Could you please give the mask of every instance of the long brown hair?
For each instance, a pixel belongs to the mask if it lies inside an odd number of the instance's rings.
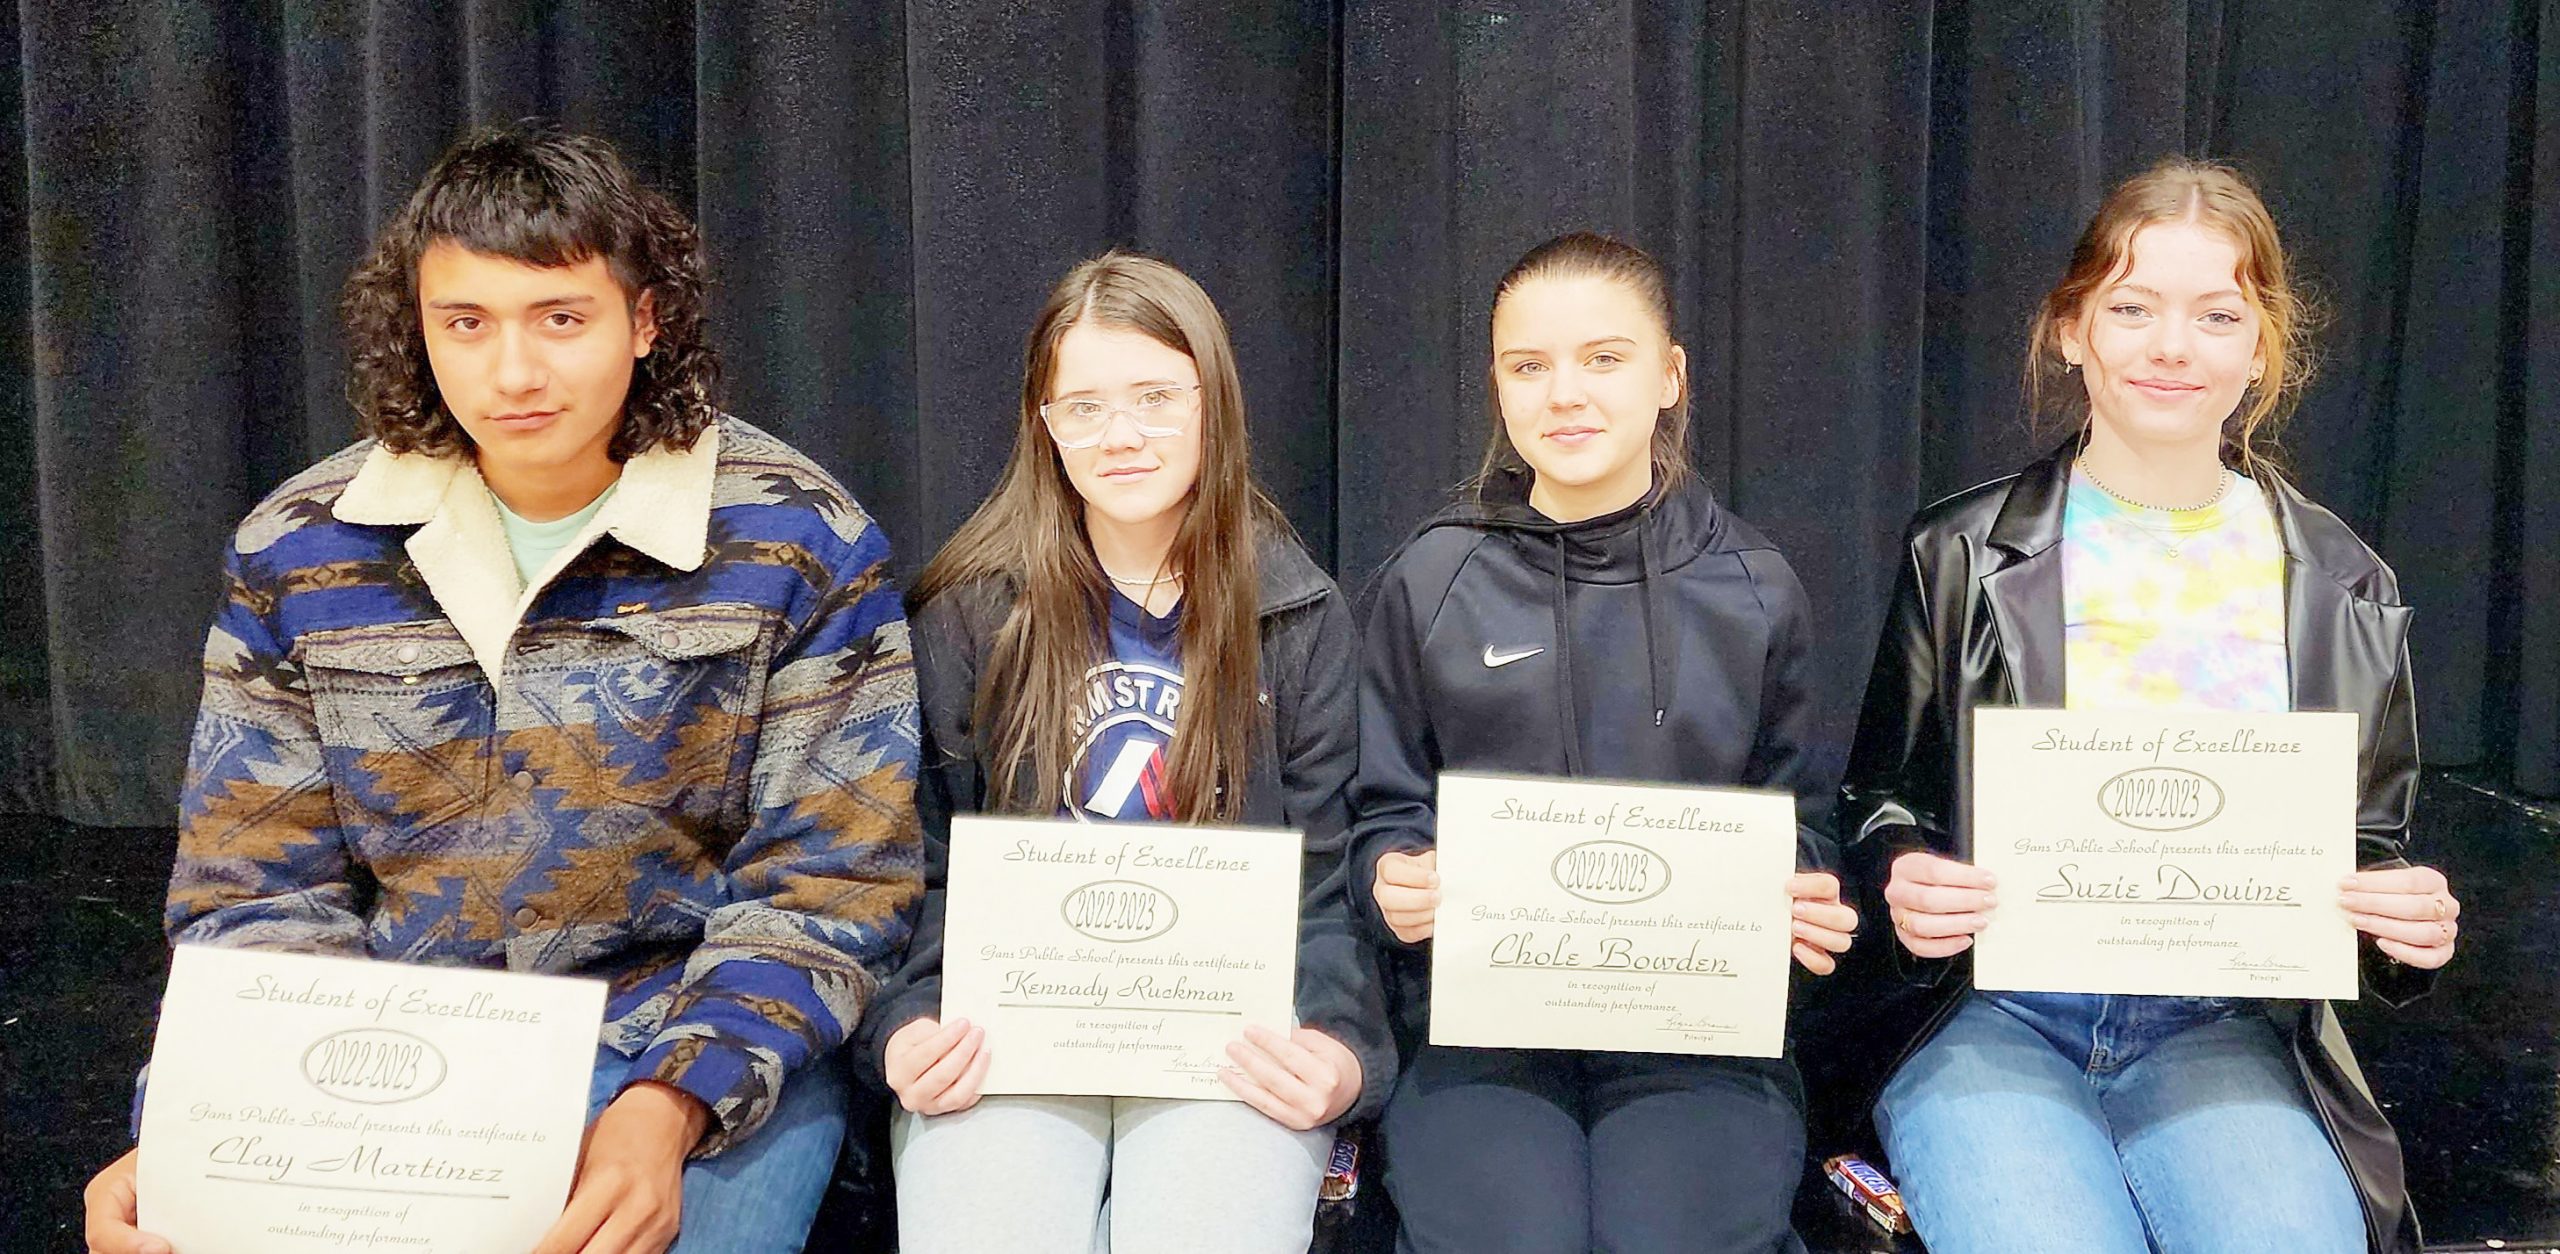
[[[1492,308],[1497,311],[1520,287],[1535,279],[1550,277],[1598,277],[1627,286],[1654,317],[1669,350],[1677,347],[1668,274],[1660,262],[1639,247],[1593,232],[1574,232],[1552,238],[1525,253],[1498,283]],[[1678,402],[1659,413],[1652,435],[1650,453],[1655,491],[1667,492],[1680,486],[1693,471],[1689,448],[1689,387],[1684,367]],[[1526,472],[1526,463],[1509,438],[1497,398],[1483,461],[1473,484],[1478,495],[1498,472]]]
[[[1086,533],[1084,508],[1040,415],[1062,338],[1079,323],[1133,330],[1193,358],[1201,380],[1202,446],[1198,479],[1167,559],[1184,580],[1180,644],[1187,676],[1167,757],[1169,789],[1179,822],[1226,822],[1242,813],[1241,773],[1261,724],[1257,536],[1290,533],[1285,517],[1251,477],[1243,400],[1226,325],[1208,296],[1192,279],[1164,261],[1116,250],[1072,268],[1047,297],[1028,340],[1014,449],[997,488],[923,570],[912,595],[919,608],[945,592],[987,579],[1013,591],[1013,606],[996,636],[974,698],[975,723],[991,749],[991,809],[1046,814],[1060,807],[1072,753],[1075,711],[1084,704],[1088,673],[1107,652],[1108,583]]]
[[[2092,299],[2130,267],[2133,235],[2150,225],[2192,221],[2226,235],[2240,253],[2238,276],[2244,298],[2260,316],[2258,360],[2263,369],[2223,427],[2222,457],[2252,478],[2275,465],[2275,433],[2294,406],[2314,367],[2308,341],[2318,314],[2314,303],[2292,281],[2273,217],[2252,184],[2237,169],[2214,162],[2174,155],[2115,187],[2079,237],[2062,280],[2046,295],[2032,322],[2022,385],[2031,420],[2084,430],[2090,417],[2086,388],[2065,366],[2061,335],[2066,327],[2084,325]]]

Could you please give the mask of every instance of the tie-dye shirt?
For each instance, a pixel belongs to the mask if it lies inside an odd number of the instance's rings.
[[[2179,706],[2248,711],[2281,711],[2291,708],[2284,617],[2284,554],[2274,518],[2254,481],[2236,475],[2219,501],[2197,510],[2165,511],[2130,505],[2108,494],[2075,467],[2066,503],[2063,539],[2066,704],[2074,709]]]

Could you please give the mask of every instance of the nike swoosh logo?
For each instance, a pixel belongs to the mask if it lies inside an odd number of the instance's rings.
[[[1483,664],[1489,668],[1497,668],[1546,652],[1545,647],[1535,647],[1507,653],[1498,651],[1495,646],[1487,645],[1483,655]]]

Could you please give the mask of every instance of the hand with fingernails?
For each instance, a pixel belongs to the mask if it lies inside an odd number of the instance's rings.
[[[1400,940],[1411,945],[1432,938],[1436,911],[1440,898],[1435,849],[1416,853],[1386,853],[1378,859],[1372,894],[1390,931]]]
[[[2439,969],[2452,959],[2459,933],[2460,902],[2450,893],[2447,879],[2436,867],[2414,866],[2363,871],[2341,878],[2339,903],[2359,931],[2372,936],[2383,953],[2404,964],[2423,969]]]
[[[984,1028],[960,1017],[944,1022],[932,1017],[920,1017],[897,1028],[889,1037],[884,1050],[884,1076],[905,1110],[922,1115],[942,1115],[967,1109],[977,1103],[990,1063]]]
[[[1334,1121],[1350,1108],[1360,1093],[1364,1075],[1355,1054],[1329,1034],[1303,1026],[1286,1033],[1255,1024],[1225,1048],[1231,1064],[1220,1069],[1220,1080],[1247,1104],[1291,1130],[1308,1131]]]
[[[1915,850],[1894,859],[1885,893],[1896,936],[1908,951],[1922,958],[1948,958],[1972,946],[1974,935],[1986,927],[1996,903],[1996,876],[1973,865]]]
[[[138,1230],[138,1149],[125,1153],[95,1176],[84,1191],[85,1228],[84,1233],[86,1254],[172,1254],[173,1246],[167,1239]]]
[[[1837,967],[1836,955],[1849,950],[1859,921],[1856,911],[1842,901],[1840,879],[1827,872],[1800,872],[1790,877],[1786,887],[1792,902],[1792,952],[1797,962],[1816,975],[1830,975]]]
[[[690,1151],[700,1143],[711,1116],[703,1101],[671,1085],[646,1079],[630,1085],[610,1101],[584,1135],[566,1208],[531,1254],[661,1254],[672,1245],[680,1229],[683,1179]]]

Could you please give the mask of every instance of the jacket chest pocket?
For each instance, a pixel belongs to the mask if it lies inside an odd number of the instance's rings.
[[[296,654],[303,667],[341,820],[400,843],[472,808],[487,793],[495,722],[490,691],[469,647],[447,622],[435,621],[314,632],[301,637]],[[349,833],[363,844],[367,831]]]
[[[512,687],[577,751],[599,792],[620,802],[711,817],[739,808],[773,640],[772,615],[749,604],[709,604],[545,626],[528,632]]]

